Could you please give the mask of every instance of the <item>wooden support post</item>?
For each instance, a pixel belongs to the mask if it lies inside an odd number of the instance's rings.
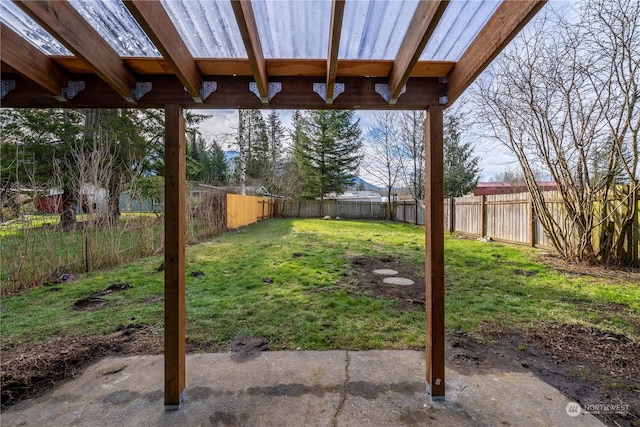
[[[170,410],[179,409],[184,400],[186,343],[185,336],[185,252],[186,178],[185,121],[182,108],[177,105],[166,105],[165,110],[165,236],[164,242],[165,252],[165,341],[164,345],[165,355],[165,390],[164,396],[165,409]]]
[[[444,347],[445,343],[444,312],[445,305],[444,250],[444,222],[443,131],[443,107],[431,107],[427,112],[425,122],[425,245],[426,267],[426,380],[431,392],[432,399],[442,399],[445,395],[445,356]]]

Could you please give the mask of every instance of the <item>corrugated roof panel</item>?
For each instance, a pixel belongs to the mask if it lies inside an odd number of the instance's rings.
[[[346,0],[345,9],[339,55],[340,59],[395,59],[403,39],[418,4],[418,0],[381,1],[377,0]]]
[[[9,0],[0,0],[0,20],[6,25],[43,52],[48,55],[59,55],[72,56],[72,53],[69,51],[52,36]]]
[[[199,58],[242,58],[247,56],[241,36],[238,28],[230,1],[191,0],[187,1],[160,0],[174,22],[185,43],[194,57]]]
[[[109,44],[120,56],[153,57],[161,56],[159,52],[130,13],[120,1],[114,0],[104,0],[99,2],[94,0],[69,0],[69,2]]]
[[[309,59],[326,58],[327,54],[331,13],[331,0],[316,0],[312,1],[296,0],[292,1],[272,0],[253,0],[253,6],[262,47],[265,58],[290,58]]]
[[[425,48],[420,58],[422,60],[438,60],[457,61],[492,15],[500,4],[500,0],[455,0],[450,2],[439,24]]]

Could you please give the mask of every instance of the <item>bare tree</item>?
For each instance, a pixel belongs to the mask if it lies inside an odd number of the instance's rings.
[[[400,172],[401,160],[400,156],[401,152],[398,143],[399,130],[397,124],[397,115],[389,111],[374,114],[373,118],[374,122],[368,131],[368,141],[364,153],[364,161],[362,166],[365,171],[379,182],[384,184],[387,195],[387,217],[393,221],[392,197],[393,189],[396,184]]]
[[[401,151],[400,176],[405,185],[409,190],[415,200],[424,200],[424,155],[425,151],[424,138],[424,123],[425,115],[424,111],[410,111],[398,114],[398,123],[400,130],[399,136]]]
[[[640,60],[640,4],[635,0],[591,0],[567,16],[550,10],[524,35],[515,48],[504,53],[497,61],[489,79],[480,81],[476,88],[477,99],[481,100],[480,113],[492,136],[498,139],[515,154],[523,170],[524,178],[533,200],[536,214],[557,250],[566,260],[627,264],[637,262],[637,249],[633,244],[632,233],[638,198],[638,133],[640,126],[639,102]],[[549,173],[557,184],[565,215],[554,215],[545,202],[543,194],[537,187],[534,172],[537,168]]]

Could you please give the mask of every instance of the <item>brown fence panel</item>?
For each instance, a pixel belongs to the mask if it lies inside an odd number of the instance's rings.
[[[348,201],[326,200],[324,202],[323,214],[320,213],[320,200],[303,200],[277,199],[275,210],[277,216],[289,218],[317,218],[327,215],[333,218],[337,216],[347,219],[385,219],[386,215],[386,204],[381,202],[357,201]]]
[[[519,243],[529,243],[531,240],[530,231],[531,233],[531,205],[528,193],[493,195],[486,196],[485,203],[485,235],[490,236],[497,240]]]
[[[454,216],[454,231],[472,235],[482,236],[484,227],[483,214],[483,196],[473,196],[469,197],[459,197],[454,200],[455,211]]]

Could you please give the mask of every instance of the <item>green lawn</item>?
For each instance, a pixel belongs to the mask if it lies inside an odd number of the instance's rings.
[[[424,347],[424,314],[421,310],[397,313],[393,301],[377,299],[350,292],[353,257],[393,257],[420,270],[424,262],[424,229],[412,226],[381,221],[268,220],[240,230],[226,233],[209,242],[187,248],[187,340],[199,348],[214,349],[241,334],[268,337],[273,349],[351,349],[394,348],[415,349]],[[538,261],[538,251],[529,248],[459,239],[447,235],[446,246],[446,328],[478,334],[486,324],[530,328],[542,321],[584,324],[640,339],[640,284],[636,282],[563,274]],[[149,257],[112,270],[92,273],[71,283],[38,287],[18,295],[2,297],[0,327],[3,349],[19,344],[42,342],[58,336],[83,336],[112,331],[132,323],[149,325],[160,337],[163,323],[163,274],[156,271],[162,257]],[[123,282],[131,285],[132,289],[104,296],[108,305],[96,311],[72,310],[74,302],[113,284]],[[191,277],[193,271],[203,271],[203,275]],[[263,283],[268,278],[274,283]]]

